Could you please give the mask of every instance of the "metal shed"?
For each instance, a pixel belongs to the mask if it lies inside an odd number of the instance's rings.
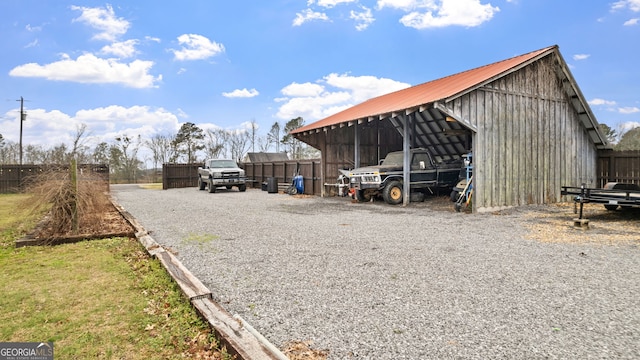
[[[291,134],[298,139],[320,150],[322,154],[323,181],[335,179],[341,169],[377,164],[388,152],[422,146],[444,159],[460,157],[463,153],[473,152],[474,174],[474,193],[473,210],[481,212],[528,204],[545,204],[560,201],[562,185],[585,183],[594,187],[596,180],[597,150],[609,147],[606,140],[599,130],[597,121],[556,45],[428,82],[371,99],[321,120],[295,130]]]

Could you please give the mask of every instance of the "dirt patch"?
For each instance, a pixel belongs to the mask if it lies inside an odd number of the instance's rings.
[[[292,341],[284,345],[283,354],[285,355],[291,360],[323,360],[327,359],[329,352],[328,350],[321,350],[311,349],[312,341]]]
[[[583,213],[583,218],[588,220],[588,226],[576,226],[573,219],[578,219],[579,215],[574,213],[574,203],[561,203],[542,207],[538,210],[529,211],[524,214],[523,219],[529,231],[527,238],[543,242],[582,243],[615,244],[631,243],[640,245],[640,209],[621,209],[614,211],[605,210],[602,204],[584,204]]]
[[[36,240],[65,239],[72,239],[76,238],[87,239],[92,239],[109,237],[114,236],[134,236],[134,228],[126,221],[115,207],[113,206],[101,209],[101,213],[92,214],[79,223],[77,231],[70,230],[60,232],[57,228],[53,218],[46,216],[38,225],[29,237]]]

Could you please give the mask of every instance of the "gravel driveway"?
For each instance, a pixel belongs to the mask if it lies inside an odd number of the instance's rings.
[[[539,207],[519,209],[493,214],[467,214],[444,210],[429,201],[404,207],[376,203],[356,204],[345,198],[296,197],[252,189],[240,194],[236,189],[211,194],[191,188],[160,191],[115,185],[111,193],[148,230],[157,242],[174,251],[185,266],[212,291],[216,300],[232,314],[239,314],[278,348],[293,340],[312,340],[314,348],[329,350],[329,359],[624,359],[640,359],[640,241],[605,244],[601,243],[550,243],[529,239],[531,212],[545,211]],[[567,212],[567,225],[574,215]]]

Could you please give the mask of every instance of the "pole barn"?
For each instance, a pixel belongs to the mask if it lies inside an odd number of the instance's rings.
[[[473,152],[474,178],[473,211],[482,212],[529,204],[547,204],[560,201],[562,185],[580,185],[595,186],[597,179],[597,150],[609,147],[588,104],[575,81],[557,46],[542,49],[435,80],[371,99],[323,119],[295,130],[291,134],[296,138],[320,150],[322,154],[322,183],[333,182],[339,174],[339,170],[377,164],[388,152],[404,150],[406,155],[410,148],[422,147],[443,160],[458,158],[469,152]],[[405,206],[410,197],[404,196]]]

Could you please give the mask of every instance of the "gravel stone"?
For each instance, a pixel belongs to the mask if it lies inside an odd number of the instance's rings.
[[[216,300],[232,314],[239,314],[278,348],[293,340],[312,340],[312,348],[329,350],[329,359],[612,359],[640,359],[640,251],[639,242],[608,245],[589,243],[546,243],[526,238],[527,207],[494,214],[464,214],[431,206],[430,200],[405,207],[387,205],[381,202],[353,203],[347,198],[298,197],[251,189],[241,193],[234,188],[212,194],[192,188],[157,191],[114,185],[111,194],[147,229],[158,243],[173,250],[186,267],[211,290]],[[567,213],[567,222],[575,215]]]

